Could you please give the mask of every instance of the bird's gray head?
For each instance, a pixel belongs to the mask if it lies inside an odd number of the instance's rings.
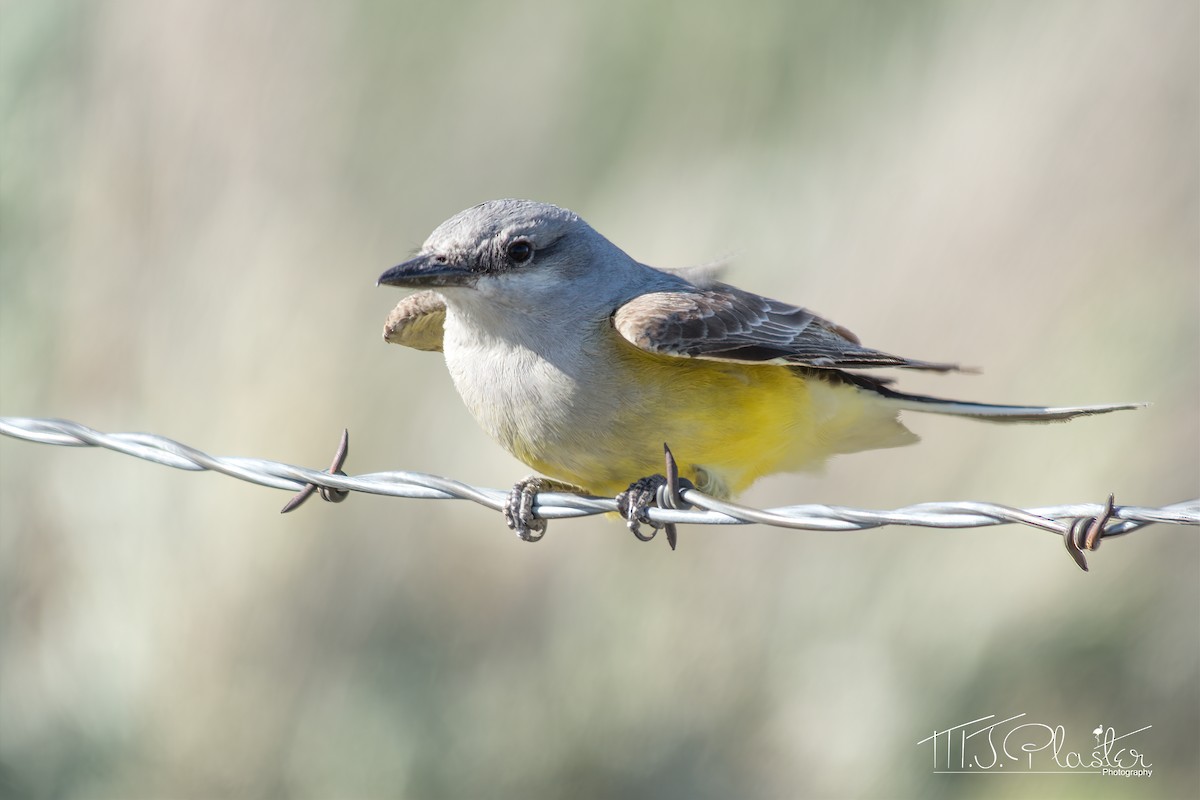
[[[500,300],[562,292],[565,285],[584,293],[625,282],[622,270],[641,267],[572,212],[553,205],[524,200],[506,199],[487,202],[466,210],[445,221],[427,239],[417,256],[383,273],[378,284],[417,288],[435,288],[451,301],[474,298]]]

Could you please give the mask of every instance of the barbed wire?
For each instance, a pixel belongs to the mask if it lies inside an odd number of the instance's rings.
[[[654,528],[684,524],[736,525],[755,524],[820,531],[855,531],[895,525],[948,529],[962,529],[1016,523],[1060,534],[1072,556],[1083,569],[1087,569],[1081,550],[1094,550],[1103,539],[1126,535],[1151,524],[1200,525],[1200,498],[1160,507],[1085,503],[1023,509],[991,503],[967,501],[929,502],[891,510],[874,510],[815,504],[758,509],[714,498],[693,488],[674,488],[675,508],[653,507],[645,511],[645,518]],[[18,439],[49,445],[104,448],[177,469],[216,472],[255,484],[300,493],[284,510],[291,510],[318,488],[327,500],[341,500],[348,491],[417,499],[465,499],[501,512],[511,491],[477,487],[452,479],[412,471],[390,471],[348,476],[339,471],[345,440],[329,472],[259,458],[215,456],[168,438],[148,433],[104,433],[68,420],[0,416],[0,433]],[[617,500],[559,492],[539,492],[533,504],[533,514],[543,521],[617,512]]]

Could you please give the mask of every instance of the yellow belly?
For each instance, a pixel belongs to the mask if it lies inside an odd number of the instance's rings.
[[[764,474],[818,468],[832,454],[905,444],[917,439],[896,420],[896,412],[879,404],[875,395],[852,386],[810,377],[787,366],[739,364],[655,355],[624,345],[618,349],[618,378],[607,381],[605,392],[620,393],[607,407],[615,409],[600,430],[587,430],[595,421],[580,422],[577,440],[538,452],[514,450],[514,454],[542,473],[601,495],[615,495],[636,479],[663,471],[663,443],[669,444],[683,474],[703,490],[722,496],[737,495]]]

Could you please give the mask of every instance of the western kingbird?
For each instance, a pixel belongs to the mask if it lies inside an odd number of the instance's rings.
[[[532,477],[516,485],[505,510],[509,525],[524,539],[540,538],[546,524],[532,516],[532,492],[549,487],[610,496],[646,484],[637,480],[660,471],[663,442],[670,443],[685,478],[702,491],[722,498],[737,494],[763,475],[820,467],[831,455],[905,445],[918,440],[898,419],[899,411],[922,411],[1003,422],[1051,421],[1138,407],[1132,404],[1048,408],[953,401],[896,391],[886,380],[851,371],[887,367],[945,372],[958,366],[908,359],[865,347],[851,331],[801,308],[747,292],[694,271],[665,271],[637,262],[568,210],[536,202],[510,199],[488,202],[463,211],[437,227],[415,257],[383,273],[378,284],[425,289],[402,300],[386,321],[386,341],[442,353],[457,391],[482,428],[518,459],[554,481]],[[640,492],[621,508],[634,530],[653,493]]]

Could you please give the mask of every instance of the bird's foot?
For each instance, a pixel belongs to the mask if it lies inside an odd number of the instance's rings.
[[[661,525],[651,520],[646,512],[658,503],[658,491],[667,485],[667,478],[660,474],[642,478],[633,483],[616,497],[617,510],[626,521],[627,527],[640,541],[649,541],[653,539]],[[648,536],[641,533],[640,524],[647,524],[655,531]]]
[[[507,525],[523,541],[534,542],[539,541],[544,535],[547,529],[547,521],[536,516],[533,505],[537,494],[546,491],[580,492],[578,487],[539,476],[531,475],[516,483],[505,499],[503,511]]]
[[[679,476],[677,466],[669,447],[664,445],[667,475],[657,474],[646,477],[634,482],[616,498],[618,512],[624,517],[628,528],[640,541],[651,541],[660,529],[664,529],[671,549],[675,550],[677,542],[677,531],[674,523],[657,523],[651,520],[647,513],[648,509],[655,506],[666,509],[675,509],[691,507],[680,495],[681,489],[695,489],[691,481]],[[648,524],[654,530],[648,536],[641,532],[641,524]]]

